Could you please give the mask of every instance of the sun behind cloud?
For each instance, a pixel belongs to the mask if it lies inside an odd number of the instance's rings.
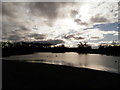
[[[57,40],[61,40],[65,43],[64,44],[73,46],[78,44],[78,43],[82,41],[86,41],[89,43],[98,43],[102,41],[106,41],[106,42],[110,41],[117,40],[118,34],[117,28],[118,24],[118,3],[116,2],[108,2],[104,1],[102,2],[52,2],[3,2],[3,16],[2,14],[3,20],[3,38],[2,36],[3,41],[9,40],[12,41],[44,41]],[[111,28],[107,26],[110,25],[116,28]],[[112,40],[108,39],[111,38],[113,37],[113,39]]]

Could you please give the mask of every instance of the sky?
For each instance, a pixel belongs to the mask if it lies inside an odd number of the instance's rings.
[[[118,40],[118,2],[106,2],[106,0],[101,1],[103,2],[2,2],[2,40],[5,41],[9,40],[10,41],[16,41],[14,42],[21,41],[33,41],[48,42],[52,44],[64,44],[71,47],[76,45],[80,42],[84,42],[85,41],[89,43],[90,44],[95,44],[112,42],[114,40]]]

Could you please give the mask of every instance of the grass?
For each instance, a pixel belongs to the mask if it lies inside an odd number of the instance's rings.
[[[118,74],[101,71],[94,70],[82,68],[70,67],[71,66],[56,65],[40,63],[32,63],[16,61],[10,61],[4,60],[2,61],[3,77],[3,90],[7,90],[13,88],[119,88],[120,86],[120,75]]]

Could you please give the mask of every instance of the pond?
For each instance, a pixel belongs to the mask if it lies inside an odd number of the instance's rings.
[[[111,56],[96,54],[80,54],[72,52],[60,53],[53,53],[47,52],[43,52],[41,53],[37,53],[26,55],[19,55],[7,57],[4,57],[3,60],[5,59],[6,60],[19,60],[27,62],[36,63],[46,63],[51,64],[66,65],[76,67],[88,68],[98,70],[106,71],[116,73],[120,73],[120,57],[115,56]]]

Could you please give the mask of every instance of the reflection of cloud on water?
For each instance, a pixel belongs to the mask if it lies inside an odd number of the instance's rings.
[[[118,70],[116,68],[112,68],[103,66],[95,65],[91,65],[93,66],[87,66],[86,68],[94,69],[97,70],[106,71],[118,73]]]
[[[79,59],[80,57],[79,64],[81,67],[86,67],[88,65],[88,61],[89,55],[85,54],[81,55],[80,55]]]
[[[25,62],[36,63],[40,63],[53,64],[61,65],[74,66],[72,63],[68,63],[62,60],[57,60],[59,61],[53,60],[24,60]]]
[[[120,58],[118,61],[118,73],[120,73]]]

